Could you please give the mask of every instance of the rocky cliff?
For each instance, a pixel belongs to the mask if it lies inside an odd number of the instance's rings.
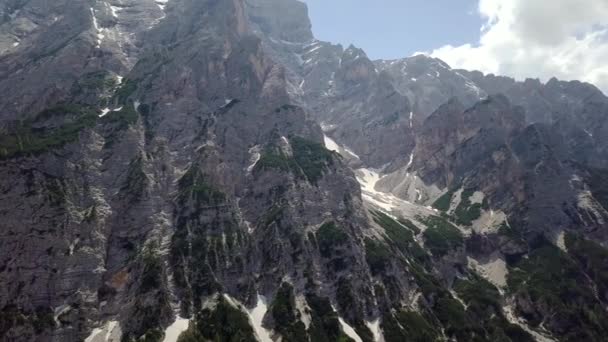
[[[8,341],[436,341],[601,341],[607,332],[606,248],[608,211],[606,180],[608,99],[593,86],[577,82],[524,82],[451,68],[442,61],[421,55],[394,61],[371,61],[362,50],[315,40],[305,4],[295,0],[124,0],[22,1],[0,0],[0,195],[0,339]]]

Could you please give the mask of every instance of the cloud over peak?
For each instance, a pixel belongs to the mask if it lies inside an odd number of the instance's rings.
[[[476,45],[468,44],[457,46],[444,46],[431,52],[432,56],[446,61],[453,67],[462,68],[510,76],[520,79],[528,77],[537,77],[546,80],[554,76],[563,80],[579,79],[593,83],[608,94],[608,0],[479,0],[478,13],[487,21],[481,29],[480,41]]]

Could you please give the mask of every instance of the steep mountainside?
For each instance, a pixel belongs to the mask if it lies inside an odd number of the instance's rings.
[[[608,99],[592,85],[576,82],[516,80],[451,68],[440,60],[420,55],[393,61],[371,61],[362,50],[315,40],[305,4],[296,0],[0,0],[0,157],[0,341],[322,341],[389,342],[396,341],[601,341],[608,334],[607,289],[608,242]]]

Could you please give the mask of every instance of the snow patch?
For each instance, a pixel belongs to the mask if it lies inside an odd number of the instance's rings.
[[[409,127],[412,128],[413,126],[413,112],[411,111],[409,115]]]
[[[410,170],[409,169],[413,163],[414,157],[414,153],[413,151],[410,155],[408,163],[406,166],[406,170]]]
[[[109,108],[104,108],[103,110],[102,108],[101,115],[100,113],[99,117],[103,117],[104,116],[112,110]]]
[[[165,336],[163,342],[176,342],[181,334],[188,329],[189,324],[189,320],[178,316],[173,324],[170,325],[165,331]]]
[[[169,1],[167,0],[156,0],[155,2],[159,8],[160,8],[162,12],[163,11],[165,10],[166,4]]]
[[[334,151],[340,154],[344,157],[346,158],[351,157],[356,159],[360,159],[359,156],[352,151],[347,147],[339,145],[336,141],[324,134],[324,141],[325,145],[328,150]]]
[[[122,335],[122,331],[119,322],[115,321],[110,321],[103,326],[99,328],[95,328],[91,333],[85,340],[85,342],[120,342]]]
[[[343,318],[339,317],[339,321],[345,334],[357,342],[363,342],[362,340],[353,328],[345,322]]]
[[[324,135],[324,142],[327,149],[335,152],[340,153],[340,148],[338,144],[332,139],[326,135]]]
[[[96,31],[97,41],[96,48],[100,48],[102,42],[105,37],[103,33],[104,29],[99,26],[95,13],[95,11],[91,6],[90,11],[92,16],[93,24],[94,27]]]
[[[260,159],[261,157],[261,145],[257,145],[249,149],[250,158],[249,162],[249,166],[246,169],[247,172],[250,173],[252,172],[255,166]]]
[[[374,338],[374,342],[384,342],[384,340],[382,332],[380,326],[380,321],[381,320],[377,319],[375,321],[367,322],[366,321],[366,325],[370,330]]]
[[[363,198],[369,202],[389,212],[393,210],[396,206],[395,202],[398,200],[394,195],[380,192],[375,190],[375,185],[380,179],[379,174],[373,170],[364,168],[357,170],[357,179],[361,186],[363,193]]]
[[[296,308],[299,312],[301,317],[301,320],[307,329],[309,329],[311,323],[310,308],[309,308],[305,298],[302,296],[297,296],[295,300],[296,302]]]
[[[268,309],[266,298],[258,294],[257,297],[257,302],[256,306],[252,309],[248,311],[248,314],[252,323],[254,329],[258,337],[260,342],[272,342],[271,335],[270,331],[262,326],[263,319]]]
[[[556,246],[562,250],[563,252],[568,253],[568,251],[565,242],[565,233],[564,231],[560,231],[558,235],[556,241]]]
[[[605,217],[608,217],[608,213],[596,200],[593,195],[588,189],[579,193],[578,198],[578,204],[577,202],[579,208],[587,211],[590,215],[586,215],[586,218],[581,217],[582,221],[585,222],[587,217],[588,218],[592,215],[596,222],[602,226],[605,222]]]
[[[452,196],[448,213],[453,213],[455,210],[459,205],[461,201],[462,192],[465,190],[462,188],[459,189],[459,190],[455,192]]]

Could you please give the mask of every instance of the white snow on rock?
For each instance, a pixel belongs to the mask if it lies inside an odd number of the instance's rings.
[[[176,342],[181,334],[188,329],[189,324],[189,320],[178,316],[173,324],[170,325],[165,331],[165,336],[163,342]]]
[[[464,188],[461,188],[453,194],[450,202],[450,206],[448,212],[449,213],[453,213],[459,205],[462,199],[462,194],[464,190]]]
[[[262,326],[263,319],[268,309],[267,303],[266,299],[262,296],[258,294],[257,297],[257,302],[256,306],[252,309],[248,311],[248,314],[252,323],[255,332],[260,341],[261,342],[272,342],[271,336],[271,332],[267,329]]]
[[[307,330],[310,326],[311,322],[310,309],[308,305],[304,296],[297,296],[295,300],[296,302],[296,308],[300,314],[301,316],[301,320],[304,324]]]
[[[349,324],[345,322],[343,318],[339,317],[339,321],[345,334],[357,342],[363,342],[362,340],[356,332]]]
[[[257,145],[249,149],[250,158],[248,167],[246,169],[247,172],[250,173],[252,172],[255,166],[260,159],[261,157],[261,147]]]
[[[362,197],[367,203],[384,211],[388,214],[394,214],[394,216],[402,216],[411,219],[419,216],[422,217],[426,217],[430,215],[436,215],[436,210],[429,207],[426,208],[422,206],[404,200],[390,193],[379,191],[376,189],[376,185],[382,178],[376,170],[362,168],[355,171],[356,176],[361,186],[362,192]]]
[[[384,338],[380,327],[380,321],[381,320],[377,319],[374,321],[370,322],[366,322],[366,326],[369,328],[372,333],[374,338],[374,342],[384,342]]]
[[[273,342],[271,338],[271,332],[267,329],[262,326],[263,318],[266,313],[268,309],[266,299],[262,296],[258,294],[257,298],[257,302],[256,306],[252,310],[248,310],[237,300],[231,297],[227,294],[223,294],[224,299],[232,306],[237,309],[240,310],[248,316],[250,323],[254,330],[259,341],[262,342]]]
[[[120,342],[122,335],[122,331],[119,322],[115,321],[110,321],[103,326],[99,328],[95,328],[91,333],[85,340],[85,342]]]
[[[413,151],[410,155],[408,163],[406,166],[406,170],[410,170],[409,169],[413,163],[414,157],[414,153]]]
[[[156,0],[155,2],[162,11],[164,11],[165,7],[166,7],[166,2],[167,4],[168,0]]]
[[[118,16],[117,12],[120,10],[121,10],[121,8],[116,6],[110,5],[110,9],[111,13],[114,18],[117,18]]]
[[[99,117],[103,117],[104,116],[111,111],[110,108],[104,108],[103,110],[102,108],[101,115],[100,113]]]
[[[608,217],[608,212],[597,202],[590,190],[581,191],[578,195],[578,207],[588,212],[590,214],[585,217],[579,214],[581,216],[581,220],[584,222],[591,218],[593,220],[597,223],[601,225],[605,224],[605,217]]]
[[[557,235],[556,243],[555,243],[557,247],[561,249],[563,252],[568,253],[568,251],[565,242],[565,233],[566,232],[562,231]]]
[[[359,156],[352,151],[347,147],[339,145],[336,141],[324,134],[324,141],[325,145],[328,150],[334,151],[346,158],[351,158],[360,159]]]
[[[377,171],[363,168],[356,171],[357,179],[361,186],[363,193],[363,198],[369,202],[385,210],[390,212],[397,206],[399,201],[403,201],[393,195],[377,191],[375,188],[376,183],[381,179]]]
[[[338,144],[332,139],[326,135],[324,135],[324,142],[327,149],[333,151],[340,153],[340,148]]]
[[[93,24],[94,27],[96,31],[97,41],[96,48],[100,48],[102,42],[105,37],[103,33],[105,31],[99,26],[95,13],[95,11],[91,6],[90,11],[92,16]]]

